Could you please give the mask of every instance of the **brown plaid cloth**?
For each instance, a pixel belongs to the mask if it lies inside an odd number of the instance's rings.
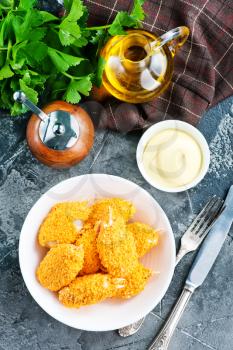
[[[121,131],[126,131],[146,127],[160,120],[176,118],[196,125],[205,110],[233,93],[233,0],[146,0],[144,7],[147,16],[143,24],[144,29],[148,30],[160,35],[173,28],[184,24],[190,28],[190,37],[175,57],[175,70],[170,88],[152,102],[139,105],[120,104],[115,99],[106,105],[107,111],[101,120],[101,126]],[[91,15],[90,20],[91,24],[101,24],[112,21],[118,10],[130,10],[133,4],[133,0],[85,0]]]

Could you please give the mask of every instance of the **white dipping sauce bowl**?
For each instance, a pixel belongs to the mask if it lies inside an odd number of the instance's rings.
[[[210,159],[210,152],[209,147],[206,140],[202,134],[198,129],[187,123],[182,121],[174,120],[167,120],[159,122],[147,129],[141,138],[138,144],[137,149],[136,156],[138,167],[142,175],[147,182],[152,186],[162,191],[167,192],[176,193],[184,191],[194,187],[203,179],[207,172],[209,167]],[[201,171],[197,177],[191,182],[183,186],[177,187],[168,187],[162,186],[149,176],[145,169],[143,162],[143,155],[145,148],[152,137],[156,134],[169,129],[175,129],[186,132],[188,134],[195,140],[201,149],[203,158]]]

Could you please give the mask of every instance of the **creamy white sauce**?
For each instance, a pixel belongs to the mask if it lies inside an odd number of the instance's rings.
[[[157,184],[163,187],[172,188],[176,187],[178,188],[189,184],[195,180],[201,171],[203,162],[203,156],[202,151],[199,145],[192,135],[181,130],[175,129],[167,129],[157,133],[150,139],[145,148],[143,154],[143,162],[144,168],[148,176]]]

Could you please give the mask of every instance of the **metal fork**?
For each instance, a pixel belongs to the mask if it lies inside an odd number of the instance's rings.
[[[204,239],[223,210],[223,205],[224,201],[216,196],[213,196],[207,203],[201,211],[196,217],[184,234],[181,239],[181,244],[180,248],[176,257],[176,266],[184,256],[188,253],[196,250],[200,245]],[[144,318],[132,324],[122,328],[118,330],[118,334],[123,337],[127,337],[136,333],[141,327],[145,319]]]

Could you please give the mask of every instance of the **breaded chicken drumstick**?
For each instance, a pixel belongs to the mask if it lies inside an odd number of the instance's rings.
[[[95,304],[104,300],[107,298],[113,297],[117,294],[118,290],[124,287],[124,281],[120,278],[114,278],[107,274],[97,273],[76,278],[69,286],[62,289],[59,293],[59,299],[61,303],[68,307],[74,307],[78,308],[86,305]]]
[[[78,247],[74,245],[70,244],[60,244],[55,247],[50,249],[47,254],[41,262],[36,272],[37,277],[42,286],[52,291],[57,291],[67,285],[72,281],[73,281],[83,267],[84,257],[84,251],[82,246]]]
[[[90,224],[85,224],[81,231],[80,230],[80,235],[77,240],[76,243],[77,246],[82,245],[84,249],[84,262],[83,267],[80,273],[80,275],[90,274],[95,273],[100,270],[101,264],[99,256],[97,249],[97,245],[96,241],[98,233]]]
[[[97,248],[102,265],[106,268],[107,272],[113,276],[119,277],[123,277],[129,275],[136,267],[138,263],[138,257],[135,242],[132,234],[130,231],[126,232],[126,226],[123,220],[119,218],[114,223],[106,225],[101,225],[99,234],[97,238]]]
[[[141,257],[143,256],[155,246],[156,246],[158,242],[159,236],[158,232],[150,226],[146,224],[138,222],[137,222],[132,223],[127,225],[127,230],[130,231],[133,235],[135,240],[138,256]]]
[[[125,282],[125,287],[118,290],[117,297],[120,297],[126,299],[130,298],[138,294],[143,291],[149,279],[152,275],[152,271],[149,269],[145,267],[140,263],[139,263],[135,270],[129,275],[126,277],[122,279],[122,283]]]
[[[120,217],[122,217],[125,222],[126,222],[134,215],[136,210],[132,203],[129,202],[125,200],[123,200],[119,198],[104,198],[106,199],[97,200],[92,207],[92,210],[88,222],[95,226],[95,224],[101,221],[103,224],[108,223],[109,223],[109,209],[111,209],[111,213],[113,222],[119,218]]]
[[[74,243],[78,236],[78,231],[74,223],[75,220],[79,220],[83,221],[87,220],[91,210],[87,202],[63,202],[55,205],[51,210],[43,222],[40,227],[38,236],[39,244],[46,247],[51,248],[57,244],[66,243]]]

